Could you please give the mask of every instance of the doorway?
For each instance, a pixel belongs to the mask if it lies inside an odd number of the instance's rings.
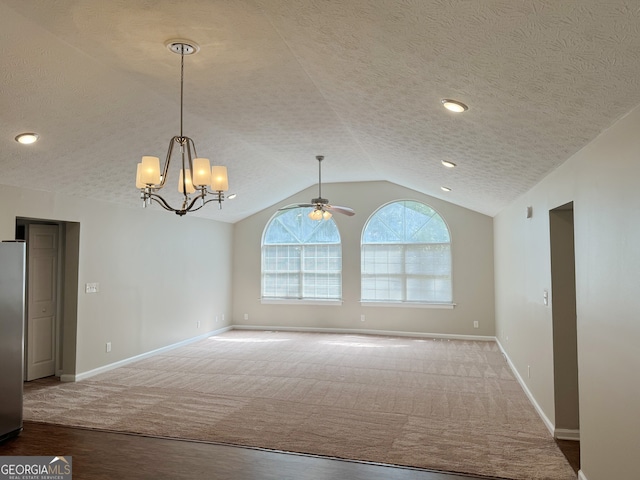
[[[555,425],[555,435],[556,439],[579,441],[580,426],[579,421],[579,398],[576,296],[575,267],[574,217],[573,201],[549,211],[550,231],[552,312],[553,334]]]
[[[74,222],[65,222],[24,218],[16,218],[16,240],[24,240],[27,244],[27,260],[25,333],[24,338],[24,380],[28,381],[56,375],[64,380],[75,378],[75,369],[77,318],[79,236],[79,224]]]

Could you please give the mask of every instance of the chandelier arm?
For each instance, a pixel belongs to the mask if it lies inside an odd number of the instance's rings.
[[[220,205],[224,198],[218,198],[220,197],[213,198],[203,202],[202,204],[194,208],[196,201],[201,197],[199,196],[193,200],[189,206],[181,210],[170,209],[180,215],[197,211],[204,207],[206,204],[217,201]]]
[[[196,197],[187,207],[180,209],[174,208],[170,206],[164,198],[157,194],[152,193],[147,195],[148,199],[155,202],[167,211],[171,211],[175,213],[180,216],[182,216],[189,212],[198,211],[203,205],[193,209],[195,203],[201,196]]]
[[[181,136],[180,139],[181,164],[183,173],[182,180],[182,191],[184,198],[184,203],[188,202],[189,199],[187,187],[187,171],[185,163],[185,138]]]
[[[163,209],[174,212],[179,215],[183,215],[189,212],[194,212],[200,209],[205,205],[212,202],[218,202],[221,210],[221,204],[224,199],[224,192],[219,191],[213,192],[208,192],[206,191],[201,193],[193,199],[191,201],[185,208],[177,209],[170,206],[164,198],[156,193],[148,192],[144,192],[144,197],[159,204]],[[199,206],[195,208],[194,207],[196,203],[199,199],[204,199],[207,193],[211,194],[214,197],[205,201]]]
[[[160,196],[158,194],[150,193],[147,198],[152,201],[156,202],[158,204],[163,208],[168,211],[171,211],[176,212],[177,210],[173,208]]]
[[[198,158],[198,157],[194,141],[189,137],[185,137],[185,138],[190,145],[193,150],[193,155],[194,156],[190,157],[190,161],[193,158]]]
[[[222,203],[224,200],[224,193],[222,192],[215,192],[217,193],[213,193],[214,197],[204,202],[200,208],[209,203],[214,202],[218,202],[219,208],[221,211],[222,207]]]
[[[192,139],[188,137],[183,138],[185,141],[187,153],[188,163],[188,167],[190,171],[192,176],[192,181],[193,179],[194,172],[193,167],[193,161],[192,148],[192,146],[195,154],[195,147],[194,143]],[[197,153],[196,156],[197,158]]]
[[[197,196],[189,205],[189,206],[184,209],[185,213],[189,212],[189,213],[197,211],[201,209],[206,203],[207,202],[204,202],[200,205],[196,207],[195,206],[196,201],[204,197],[200,196]]]
[[[167,177],[167,175],[171,159],[174,143],[178,142],[178,137],[174,136],[170,141],[164,165],[160,183],[157,189],[164,187]]]
[[[189,200],[189,195],[187,192],[187,170],[184,166],[184,150],[180,153],[182,153],[182,169],[180,170],[182,173],[182,191],[180,192],[184,198],[184,202],[188,202]]]

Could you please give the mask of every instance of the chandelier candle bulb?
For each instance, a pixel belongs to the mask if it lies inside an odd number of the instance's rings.
[[[216,191],[220,191],[224,192],[228,190],[228,183],[227,168],[224,166],[213,166],[211,170],[211,184],[212,190]]]
[[[186,177],[183,181],[183,171],[184,170],[180,169],[178,186],[178,190],[180,193],[184,193],[184,187],[186,184],[187,193],[189,194],[195,192],[195,189],[193,185],[191,177],[191,173],[189,169],[186,169]]]
[[[211,174],[211,167],[209,159],[205,158],[195,158],[193,161],[193,184],[198,187],[208,186],[211,182],[212,179]]]
[[[141,182],[146,185],[156,185],[160,183],[160,166],[158,157],[148,156],[143,156],[141,164],[142,165],[141,172]]]

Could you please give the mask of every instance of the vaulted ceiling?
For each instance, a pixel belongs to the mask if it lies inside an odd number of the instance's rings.
[[[640,102],[640,4],[635,0],[235,0],[0,0],[1,55],[0,60],[0,183],[137,206],[141,203],[134,185],[136,165],[142,155],[165,156],[170,138],[179,133],[180,58],[164,47],[168,39],[185,38],[200,44],[201,52],[185,59],[185,134],[194,139],[199,154],[228,167],[231,189],[238,197],[206,212],[208,217],[233,223],[318,182],[315,155],[324,154],[323,182],[387,180],[489,215],[494,215]],[[465,102],[470,110],[457,116],[441,107],[443,97]],[[13,140],[17,133],[37,131],[41,141],[26,148]],[[441,159],[457,163],[456,169],[444,169]]]

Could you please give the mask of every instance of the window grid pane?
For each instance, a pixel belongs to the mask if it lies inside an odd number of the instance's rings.
[[[262,257],[262,298],[339,300],[342,296],[341,271],[342,266],[340,237],[335,222],[331,220],[319,223],[307,220],[308,209],[301,208],[297,213],[290,210],[286,214],[275,217],[266,228],[263,238]],[[290,243],[293,238],[298,239],[298,243]],[[283,243],[278,243],[279,237]]]
[[[361,297],[363,301],[414,302],[419,303],[447,303],[452,301],[450,234],[445,222],[435,211],[426,205],[411,201],[393,202],[383,207],[371,217],[364,229],[361,250]]]

